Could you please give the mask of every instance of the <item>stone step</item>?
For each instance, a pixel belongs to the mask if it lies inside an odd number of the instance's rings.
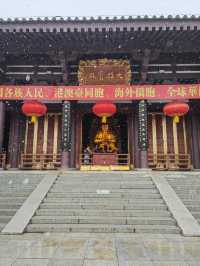
[[[16,183],[8,180],[7,183],[3,184],[4,183],[1,183],[1,187],[10,188],[16,188],[14,187],[21,188],[33,188],[37,186],[37,182],[36,184],[27,183],[24,182],[29,182],[27,181],[25,181],[20,183]]]
[[[68,210],[62,209],[63,210],[57,209],[39,209],[35,212],[37,216],[54,216],[52,215],[61,216],[97,216],[116,217],[121,217],[125,216],[134,217],[145,217],[143,216],[150,217],[170,217],[171,215],[169,211],[165,210],[157,210],[159,211],[154,210],[148,211],[150,210],[133,210],[135,211],[127,210],[96,210],[88,209],[90,210],[83,209],[85,210],[79,209],[72,209]]]
[[[78,233],[82,232],[91,233],[89,232],[104,233],[122,232],[131,233],[166,233],[170,234],[177,233],[181,233],[159,192],[153,182],[149,174],[145,173],[117,173],[103,173],[96,172],[88,173],[70,172],[59,176],[31,220],[27,228],[27,232],[74,232]]]
[[[175,186],[175,184],[171,185],[176,189],[179,190],[183,190],[187,189],[192,190],[196,190],[200,189],[200,184],[187,183],[189,184],[182,183],[184,181],[180,182],[178,185],[178,182]]]
[[[6,216],[1,214],[0,212],[0,223],[8,223],[12,217],[13,216],[10,216],[6,215]]]
[[[170,182],[170,184],[174,187],[179,189],[183,189],[188,188],[193,190],[194,189],[200,189],[200,182],[196,183],[198,182],[184,182],[182,181],[184,180],[180,181],[176,183],[174,183],[174,184]]]
[[[128,178],[129,177],[123,178],[116,177],[112,178],[98,178],[94,177],[88,178],[76,178],[72,177],[74,178],[58,178],[56,181],[56,183],[62,184],[71,183],[98,183],[96,182],[101,183],[113,183],[111,182],[118,183],[122,183],[124,182],[138,184],[136,183],[149,184],[153,184],[152,179],[150,178],[132,178],[134,177]]]
[[[7,191],[9,193],[13,193],[13,194],[22,192],[23,191],[25,193],[29,193],[29,194],[34,190],[32,189],[26,189],[22,188],[24,189],[18,188],[19,189],[15,188],[11,189],[7,188],[0,188],[0,193]]]
[[[200,212],[200,206],[186,206],[190,212],[191,210],[192,214],[194,212]]]
[[[17,209],[22,205],[19,203],[1,203],[0,201],[0,209]]]
[[[200,206],[200,201],[195,199],[196,200],[186,200],[182,199],[183,203],[188,206],[192,206],[190,205],[195,206]]]
[[[200,219],[200,212],[197,212],[193,211],[192,214],[196,219]]]
[[[0,209],[0,215],[3,215],[8,216],[6,215],[11,216],[12,216],[16,213],[17,209],[18,208],[13,209],[15,208],[11,209]]]
[[[11,192],[7,193],[9,192],[0,192],[0,197],[13,197],[18,198],[16,197],[23,198],[27,198],[27,195],[28,197],[30,193],[28,192],[14,192],[16,193]]]
[[[25,200],[27,198],[23,197],[0,197],[0,202],[1,204],[6,203],[10,202],[8,203],[12,204],[10,203],[22,204]]]
[[[47,197],[44,201],[44,203],[61,203],[72,204],[76,203],[83,204],[91,204],[89,203],[96,204],[108,204],[112,203],[117,204],[145,204],[149,205],[154,204],[161,204],[164,202],[163,199],[127,199],[129,198],[124,199],[120,198],[116,199],[116,197],[113,201],[113,198],[88,198],[51,198]]]
[[[118,205],[120,204],[70,204],[56,203],[58,204],[52,203],[42,203],[40,206],[41,209],[99,209],[121,210],[125,209],[123,210],[166,210],[167,208],[168,207],[163,204],[124,204]]]
[[[122,173],[121,171],[119,172],[115,171],[117,172],[87,172],[89,173],[82,172],[70,173],[66,175],[67,174],[60,174],[58,179],[82,179],[86,178],[91,179],[100,179],[105,178],[109,179],[116,178],[124,178],[122,179],[130,178],[134,180],[135,179],[148,179],[152,177],[150,175],[146,173],[132,172],[126,172]]]
[[[178,194],[189,194],[187,193],[191,194],[195,193],[193,194],[199,194],[200,193],[200,189],[189,189],[187,188],[183,189],[173,188],[176,192]]]
[[[92,224],[29,224],[26,230],[26,232],[34,233],[55,232],[79,233],[141,233],[170,234],[179,234],[181,230],[177,227],[173,225],[169,226],[169,225],[136,225],[114,225],[100,224],[96,225]]]
[[[22,178],[17,177],[19,178],[14,177],[11,175],[9,176],[5,177],[7,178],[0,177],[1,183],[2,184],[25,184],[23,183],[27,184],[31,184],[36,185],[41,179],[42,178],[36,179],[33,177],[29,176],[29,175]]]
[[[93,193],[100,189],[103,190],[110,190],[110,192],[121,193],[126,193],[143,194],[159,194],[159,192],[155,189],[114,189],[109,187],[109,188],[104,187],[102,188],[72,188],[74,189],[66,188],[67,189],[62,188],[62,187],[58,189],[53,186],[49,192],[52,193],[67,193],[65,194],[74,193]]]
[[[111,185],[112,184],[104,183],[99,183],[95,185],[95,184],[88,183],[78,184],[70,184],[70,183],[65,185],[59,184],[55,184],[53,188],[59,190],[57,189],[66,190],[66,189],[68,190],[80,188],[83,189],[136,189],[155,189],[155,186],[153,185],[148,185],[150,184],[144,185],[139,185],[123,184],[119,184],[115,183]]]
[[[191,195],[188,193],[189,194],[180,195],[179,193],[179,197],[184,201],[197,201],[195,200],[200,201],[200,195],[194,195],[196,194]],[[177,194],[178,196],[178,193]]]
[[[143,194],[137,193],[129,193],[109,192],[107,195],[107,192],[103,192],[106,194],[101,194],[101,192],[96,193],[98,192],[84,193],[63,193],[65,192],[55,193],[49,192],[48,194],[48,198],[114,198],[123,198],[148,199],[156,199],[161,198],[161,195],[157,193],[147,193]]]
[[[81,185],[88,184],[92,186],[95,186],[101,184],[105,184],[110,186],[115,185],[121,185],[123,184],[133,186],[133,185],[137,186],[144,185],[144,186],[149,185],[154,185],[152,180],[145,181],[141,180],[140,181],[132,180],[133,181],[129,180],[125,179],[126,180],[112,180],[108,179],[102,180],[95,180],[97,179],[91,180],[76,180],[70,179],[72,180],[64,180],[66,181],[57,180],[55,183],[55,185],[64,185],[62,186],[71,185]]]
[[[176,223],[172,218],[168,217],[163,217],[165,218],[159,217],[160,218],[154,217],[141,217],[143,218],[135,217],[111,217],[93,216],[87,217],[89,216],[38,216],[40,217],[36,216],[32,218],[31,223],[34,224],[121,224],[126,225],[124,224],[145,225],[176,225]]]
[[[19,184],[20,185],[16,184],[11,184],[13,185],[6,184],[8,185],[1,185],[0,190],[0,191],[4,192],[4,189],[13,190],[20,190],[18,189],[24,190],[22,189],[26,190],[29,190],[34,188],[37,186],[31,186]]]
[[[6,223],[0,223],[0,231],[5,227]]]
[[[198,202],[194,201],[187,204],[185,203],[183,204],[189,208],[192,207],[200,207],[200,204]]]

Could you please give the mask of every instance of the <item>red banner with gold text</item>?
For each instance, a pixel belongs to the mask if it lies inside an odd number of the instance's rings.
[[[110,100],[114,101],[119,100],[126,100],[153,99],[157,100],[162,99],[200,99],[200,84],[189,84],[183,85],[177,84],[175,85],[132,85],[128,86],[124,85],[116,85],[76,86],[22,86],[12,86],[0,85],[0,100],[28,100],[32,99],[47,100],[57,101],[58,100],[96,100]]]

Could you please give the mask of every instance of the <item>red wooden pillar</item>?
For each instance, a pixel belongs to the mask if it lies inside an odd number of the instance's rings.
[[[190,139],[191,151],[192,159],[192,163],[195,169],[200,169],[200,140],[199,142],[200,136],[200,123],[199,114],[191,113],[190,114],[189,125],[189,129],[191,138]]]
[[[22,125],[23,121],[22,116],[18,111],[14,110],[13,110],[11,114],[10,126],[9,143],[8,154],[9,152],[9,162],[10,168],[18,168],[19,166],[20,160],[21,142],[21,133]]]
[[[63,102],[62,115],[62,141],[61,145],[62,149],[62,153],[61,168],[64,170],[68,170],[66,169],[70,168],[70,161],[71,143],[71,102],[69,101],[65,101]]]
[[[1,100],[0,105],[0,153],[2,153],[2,149],[3,145],[4,136],[5,120],[5,105]]]

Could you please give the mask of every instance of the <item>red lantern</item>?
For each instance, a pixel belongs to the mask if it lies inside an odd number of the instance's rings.
[[[164,114],[168,116],[173,117],[173,121],[176,123],[180,122],[179,121],[179,117],[185,115],[189,110],[189,105],[187,103],[179,102],[173,102],[166,104],[163,109]]]
[[[31,123],[35,123],[37,121],[37,117],[43,116],[47,112],[47,108],[45,104],[42,103],[35,100],[33,101],[26,101],[22,106],[22,111],[25,115],[29,117],[30,115],[31,119]]]
[[[95,115],[97,115],[97,116],[102,118],[102,123],[106,123],[107,116],[108,117],[109,117],[115,114],[117,110],[116,105],[110,102],[100,102],[98,103],[97,103],[93,106],[92,110]]]

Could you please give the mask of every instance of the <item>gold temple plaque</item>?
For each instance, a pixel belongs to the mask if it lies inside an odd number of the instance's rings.
[[[129,60],[117,59],[97,59],[95,60],[81,60],[79,64],[78,76],[79,84],[80,85],[101,85],[122,84],[130,84],[131,78],[131,69]]]

